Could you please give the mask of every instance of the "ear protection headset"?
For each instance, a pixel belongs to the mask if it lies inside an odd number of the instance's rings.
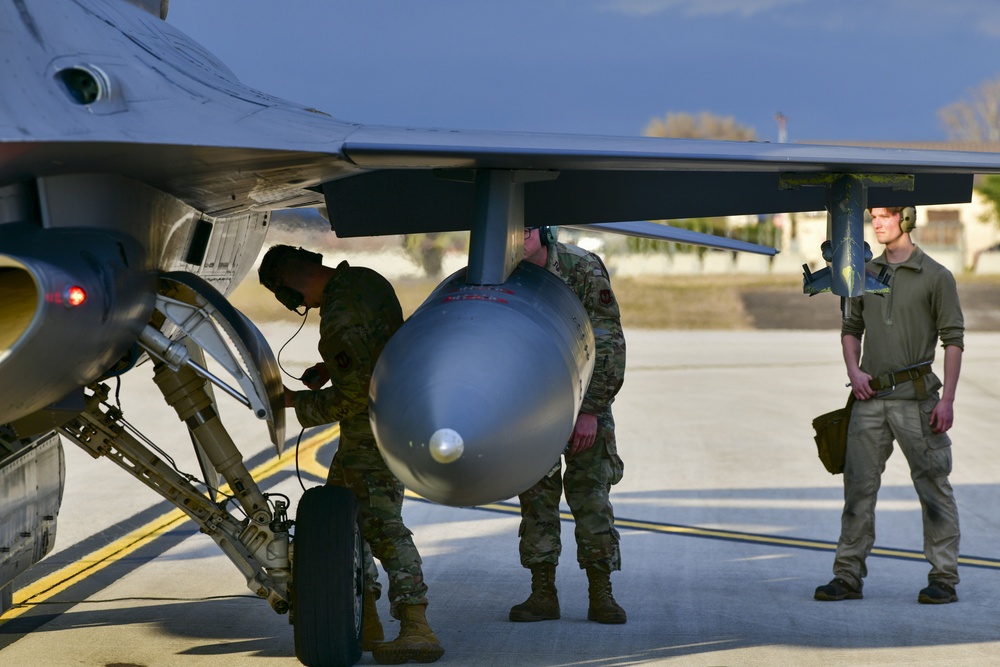
[[[554,226],[539,226],[538,228],[541,245],[546,246],[550,246],[557,242],[558,236],[558,228]]]
[[[283,246],[276,246],[269,250],[261,264],[259,272],[262,284],[273,292],[277,300],[288,309],[300,314],[298,309],[304,306],[305,298],[303,294],[297,290],[283,285],[276,285],[273,275],[276,267],[280,266],[290,255],[294,255],[297,259],[322,265],[322,255],[304,249],[285,245]]]
[[[900,229],[905,233],[911,232],[916,226],[916,209],[912,206],[905,206],[900,212]]]
[[[290,310],[294,312],[299,313],[298,309],[304,305],[304,296],[298,291],[285,286],[280,286],[275,289],[274,293],[277,300]]]

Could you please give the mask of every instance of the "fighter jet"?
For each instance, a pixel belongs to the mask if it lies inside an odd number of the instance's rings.
[[[471,506],[516,495],[542,476],[563,451],[593,368],[593,334],[581,306],[557,278],[521,262],[525,226],[587,226],[732,250],[773,254],[774,250],[643,222],[690,217],[823,210],[830,212],[829,269],[804,276],[805,292],[831,291],[843,298],[886,287],[865,271],[864,207],[969,201],[974,173],[1000,173],[1000,159],[994,155],[799,145],[445,130],[363,125],[248,88],[206,49],[169,25],[166,0],[6,0],[0,4],[0,377],[0,607],[11,605],[12,580],[51,550],[63,487],[63,439],[109,459],[179,507],[218,543],[256,593],[280,613],[292,612],[298,658],[307,665],[352,664],[360,657],[360,531],[354,499],[322,486],[305,492],[293,520],[287,501],[261,492],[218,416],[216,391],[239,401],[259,419],[279,452],[284,442],[282,388],[273,354],[257,329],[225,296],[248,274],[263,245],[272,211],[304,207],[319,208],[339,237],[471,230],[468,267],[443,283],[401,329],[378,364],[371,388],[373,426],[385,460],[406,485],[434,502]],[[202,481],[173,469],[130,428],[122,409],[109,398],[109,381],[143,363],[153,363],[156,383],[186,428],[202,466]]]

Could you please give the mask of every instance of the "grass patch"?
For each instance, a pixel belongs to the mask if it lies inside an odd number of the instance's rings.
[[[613,286],[620,305],[623,324],[626,328],[680,330],[730,330],[762,328],[811,328],[794,319],[819,321],[824,328],[837,328],[839,324],[839,307],[831,294],[819,295],[811,299],[802,294],[802,277],[795,275],[765,276],[736,274],[705,276],[643,276],[613,279]],[[231,302],[254,321],[298,321],[298,317],[279,304],[269,292],[252,279],[244,281],[230,297]],[[961,275],[957,277],[962,304],[969,320],[977,312],[994,313],[1000,310],[1000,276],[977,276]],[[426,279],[393,280],[405,317],[409,317],[437,285],[437,281]],[[780,325],[760,310],[760,295],[772,295],[767,301],[771,314],[780,311],[782,316]],[[746,310],[747,295],[757,295],[758,308],[752,314]]]
[[[801,278],[794,276],[640,276],[613,280],[613,287],[619,302],[624,326],[628,328],[663,329],[752,329],[752,322],[743,305],[741,293],[747,289],[801,290]],[[272,295],[255,280],[247,279],[229,296],[232,303],[254,321],[297,321],[298,317],[279,304]],[[429,279],[393,281],[405,317],[409,317],[438,284]]]
[[[740,297],[742,280],[734,280],[721,277],[685,276],[666,277],[662,276],[640,276],[614,280],[613,285],[622,315],[622,324],[627,328],[660,329],[742,329],[751,328],[751,319],[745,311]]]

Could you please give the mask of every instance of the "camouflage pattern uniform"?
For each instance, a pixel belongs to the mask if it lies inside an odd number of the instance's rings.
[[[400,304],[390,283],[375,271],[342,262],[324,289],[320,311],[321,317],[319,351],[330,375],[331,384],[317,391],[301,391],[296,393],[295,414],[304,428],[338,421],[341,429],[340,441],[328,475],[328,483],[351,489],[359,499],[364,537],[375,557],[380,560],[389,578],[389,596],[393,610],[400,604],[426,604],[426,586],[423,579],[421,558],[401,517],[404,486],[390,471],[378,450],[370,424],[368,408],[369,385],[376,361],[390,338],[403,322]],[[380,586],[370,564],[365,589],[379,596]]]
[[[619,310],[605,266],[599,257],[576,246],[556,243],[549,246],[546,268],[564,281],[580,299],[590,317],[595,337],[596,354],[594,372],[583,401],[580,412],[598,416],[598,428],[594,447],[576,454],[565,454],[566,468],[558,460],[550,472],[533,487],[519,495],[522,519],[519,530],[521,564],[526,568],[543,564],[557,565],[561,553],[559,503],[563,491],[575,519],[577,558],[581,569],[593,568],[607,574],[621,569],[619,534],[614,525],[614,515],[609,496],[611,486],[620,481],[623,475],[623,463],[617,452],[611,405],[623,382],[626,359],[626,350]]]

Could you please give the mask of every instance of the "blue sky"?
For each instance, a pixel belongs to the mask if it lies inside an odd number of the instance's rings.
[[[377,124],[617,135],[639,135],[650,119],[671,112],[710,112],[755,128],[759,140],[777,141],[776,111],[787,116],[789,140],[942,141],[948,138],[937,112],[950,103],[967,98],[983,81],[1000,77],[1000,2],[989,0],[491,0],[172,0],[167,20],[214,52],[249,86],[326,111],[343,120]]]

